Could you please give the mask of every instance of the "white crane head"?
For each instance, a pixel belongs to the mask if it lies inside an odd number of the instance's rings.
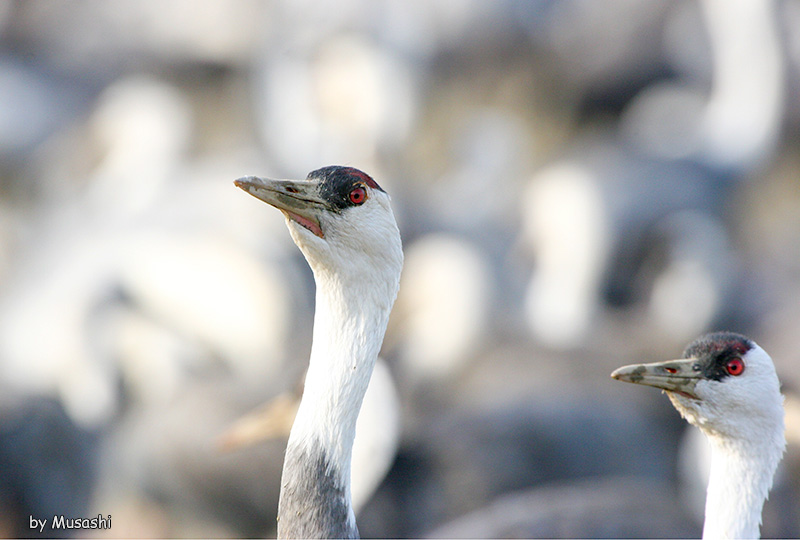
[[[351,501],[350,480],[352,453],[357,418],[384,335],[390,312],[398,291],[403,255],[399,231],[391,209],[389,197],[370,176],[352,167],[330,166],[312,171],[303,181],[275,180],[247,177],[236,180],[235,185],[283,212],[291,235],[312,268],[317,286],[313,339],[303,395],[289,438],[282,476],[278,515],[278,536],[282,538],[357,537],[358,533]]]
[[[333,272],[343,278],[348,277],[358,279],[367,273],[386,270],[387,275],[398,274],[402,263],[402,248],[399,232],[390,204],[390,197],[369,175],[353,167],[327,166],[310,172],[305,180],[275,180],[248,176],[234,181],[237,186],[259,199],[281,210],[285,216],[291,236],[303,253],[316,274],[320,271]],[[371,275],[370,280],[382,277]]]
[[[753,341],[741,335],[728,332],[719,332],[706,335],[692,342],[685,350],[682,359],[663,362],[625,366],[614,371],[611,376],[618,380],[651,386],[665,390],[674,406],[688,422],[701,429],[706,435],[741,440],[752,440],[759,437],[774,437],[776,433],[783,439],[783,399],[774,365],[769,355]]]
[[[686,348],[682,359],[656,363],[625,366],[614,371],[611,376],[618,380],[651,386],[665,390],[674,406],[688,422],[698,427],[708,440],[711,453],[711,465],[706,496],[703,538],[756,538],[760,535],[761,512],[785,447],[783,399],[774,365],[768,354],[753,341],[741,335],[728,332],[717,332],[698,338]]]

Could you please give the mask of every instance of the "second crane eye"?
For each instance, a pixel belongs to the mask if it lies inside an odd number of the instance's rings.
[[[356,187],[350,192],[349,197],[350,202],[356,205],[363,204],[367,197],[367,193],[364,187],[358,186],[360,187]]]
[[[745,368],[743,360],[737,357],[729,360],[726,364],[726,369],[729,374],[735,376],[741,375]]]

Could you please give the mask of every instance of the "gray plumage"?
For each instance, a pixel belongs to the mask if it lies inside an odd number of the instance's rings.
[[[330,463],[321,447],[315,447],[309,450],[292,445],[287,448],[282,477],[282,492],[278,510],[278,538],[316,538],[328,536],[338,538],[359,538],[359,533],[355,523],[348,523],[349,507],[342,472]],[[281,520],[281,516],[303,516],[303,520],[291,519]]]

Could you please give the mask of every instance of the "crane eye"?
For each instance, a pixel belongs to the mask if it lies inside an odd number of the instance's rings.
[[[742,374],[745,368],[743,360],[739,357],[735,357],[727,361],[726,366],[727,373],[733,376],[738,376]]]
[[[367,197],[367,193],[364,187],[358,186],[351,190],[349,194],[349,199],[351,203],[356,205],[360,205],[364,203]]]

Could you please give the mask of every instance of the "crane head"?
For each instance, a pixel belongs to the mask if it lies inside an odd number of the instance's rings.
[[[399,231],[392,211],[388,194],[366,173],[352,167],[328,166],[310,172],[305,180],[276,180],[249,176],[235,180],[235,185],[261,200],[277,208],[284,214],[291,236],[315,271],[349,275],[354,279],[360,279],[365,274],[384,274],[386,278],[398,276],[402,265],[402,249]]]
[[[774,365],[769,355],[753,341],[739,334],[728,332],[717,332],[700,337],[687,346],[681,359],[662,362],[624,366],[614,371],[610,376],[617,380],[655,387],[666,391],[672,403],[685,419],[707,434],[740,439],[753,439],[755,431],[765,438],[779,432],[783,437],[783,399]]]

